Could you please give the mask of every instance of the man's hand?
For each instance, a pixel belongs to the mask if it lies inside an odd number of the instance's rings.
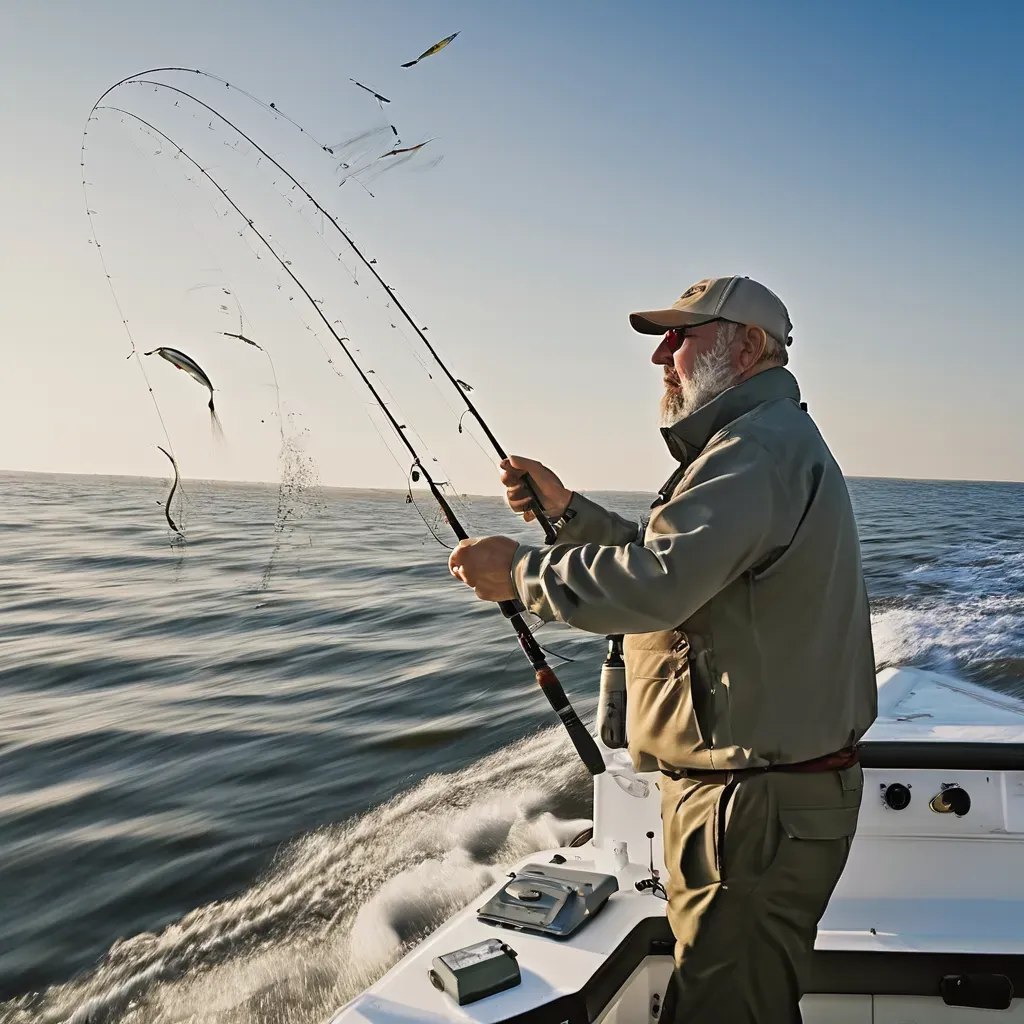
[[[514,553],[518,545],[516,541],[507,537],[495,536],[460,541],[448,559],[451,574],[473,589],[479,599],[497,602],[516,598],[516,592],[510,575]]]
[[[523,515],[524,521],[531,522],[536,518],[530,507],[533,502],[523,478],[528,474],[540,498],[544,510],[550,518],[558,518],[563,514],[571,499],[573,492],[564,487],[558,477],[541,463],[517,456],[511,456],[500,463],[500,480],[506,487],[507,502],[513,511]]]

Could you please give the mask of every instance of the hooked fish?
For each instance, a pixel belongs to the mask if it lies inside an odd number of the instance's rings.
[[[215,412],[213,396],[214,390],[212,383],[207,375],[192,358],[178,350],[168,347],[160,347],[143,354],[148,355],[157,354],[179,369],[187,373],[195,380],[210,391],[210,397],[208,405],[211,412]]]
[[[173,456],[161,446],[157,446],[160,451],[169,459],[174,469],[174,480],[164,506],[165,510],[165,517],[171,529],[177,534],[182,535],[181,531],[175,523],[171,516],[170,511],[171,503],[174,495],[178,487],[180,478],[177,463]]]
[[[438,42],[425,51],[414,60],[400,65],[404,68],[412,67],[419,62],[428,57],[435,54],[448,45],[459,33],[458,31]]]
[[[222,335],[239,340],[251,346],[263,351],[262,347],[241,333],[223,332],[218,332]]]
[[[414,153],[434,140],[430,139],[422,143],[410,147],[396,148],[382,155],[377,159],[383,159],[402,154]]]

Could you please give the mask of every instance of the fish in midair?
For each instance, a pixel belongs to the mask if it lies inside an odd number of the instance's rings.
[[[392,102],[388,98],[381,95],[371,88],[363,84],[352,78],[349,79],[360,88],[368,92],[380,103],[388,103]]]
[[[431,139],[411,147],[396,148],[382,155],[377,159],[382,159],[403,154],[410,154],[415,152],[435,140]]]
[[[435,54],[448,45],[459,33],[458,31],[433,45],[414,60],[400,65],[404,68],[412,67],[419,62],[428,57]]]
[[[177,464],[175,458],[166,450],[160,446],[156,447],[169,459],[174,469],[174,480],[164,506],[165,513],[165,517],[171,529],[177,534],[182,535],[181,531],[172,518],[170,512],[171,503],[174,495],[178,487],[180,478]]]
[[[223,332],[218,332],[222,335],[239,340],[262,351],[264,351],[261,346],[241,333]]]
[[[192,358],[178,350],[168,347],[160,347],[143,354],[148,355],[157,354],[179,369],[187,373],[194,379],[209,390],[210,396],[208,406],[211,413],[215,413],[213,396],[214,390],[212,383],[204,371]]]

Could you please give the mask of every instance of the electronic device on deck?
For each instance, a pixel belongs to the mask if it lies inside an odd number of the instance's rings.
[[[434,958],[428,976],[434,987],[445,992],[461,1006],[518,985],[521,980],[516,951],[499,939],[489,939]]]
[[[616,876],[556,866],[530,864],[508,882],[476,912],[479,920],[505,927],[540,933],[556,938],[567,937],[600,911],[611,894],[619,889]]]

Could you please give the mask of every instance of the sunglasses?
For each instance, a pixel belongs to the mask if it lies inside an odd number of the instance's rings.
[[[669,329],[664,336],[663,340],[669,344],[672,353],[676,352],[684,343],[688,331],[714,323],[736,323],[725,318],[719,317],[697,323]]]

